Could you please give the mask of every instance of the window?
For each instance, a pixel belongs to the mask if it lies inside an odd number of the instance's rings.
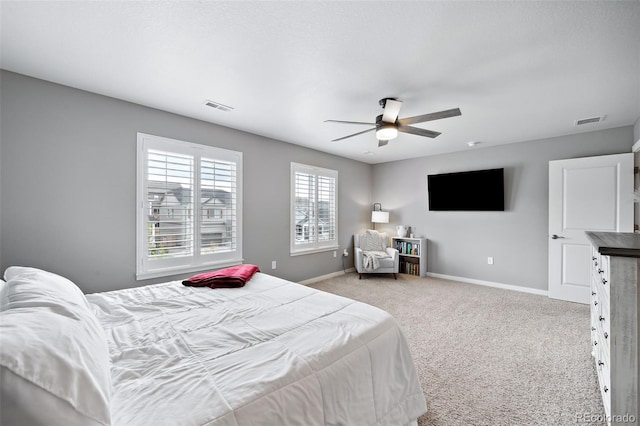
[[[291,163],[291,244],[290,251],[292,255],[296,255],[338,249],[337,235],[337,195],[338,175],[337,171],[295,163]]]
[[[137,230],[137,279],[144,279],[200,270],[209,267],[225,267],[242,262],[242,153],[155,136],[138,133]]]

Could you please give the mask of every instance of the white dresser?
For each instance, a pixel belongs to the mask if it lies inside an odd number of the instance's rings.
[[[640,304],[640,294],[638,287],[640,268],[640,235],[629,233],[599,232],[586,232],[592,244],[591,271],[591,344],[598,375],[598,380],[605,410],[609,424],[638,424],[638,384],[640,380],[638,365],[638,345],[640,338],[638,323],[638,311]]]

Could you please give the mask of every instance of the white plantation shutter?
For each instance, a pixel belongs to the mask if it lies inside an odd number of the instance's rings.
[[[242,263],[241,236],[242,211],[241,206],[241,186],[242,153],[138,133],[138,162],[137,277],[141,279]]]
[[[337,214],[336,203],[336,177],[318,175],[318,208],[319,240],[337,241],[336,228],[337,221],[336,218]]]
[[[201,219],[200,244],[201,254],[209,254],[227,252],[232,252],[236,249],[238,224],[237,219],[236,163],[205,158],[201,160],[200,179]]]
[[[183,155],[164,151],[149,149],[147,154],[146,201],[145,205],[147,240],[147,255],[148,259],[173,258],[193,255],[193,192],[194,160],[193,156]]]
[[[337,185],[338,171],[326,169],[291,162],[291,246],[290,250],[293,255],[334,249],[338,248],[337,235]]]
[[[316,176],[312,174],[300,172],[295,172],[295,210],[296,234],[295,243],[298,245],[317,242],[315,224],[316,220],[314,204],[315,206]]]

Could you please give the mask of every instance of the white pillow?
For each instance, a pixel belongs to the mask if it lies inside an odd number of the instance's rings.
[[[386,241],[387,237],[386,233],[380,233],[374,230],[367,230],[360,243],[360,248],[364,251],[385,251],[386,245]]]
[[[11,285],[7,285],[0,303],[0,312],[11,308],[37,306],[48,306],[53,309],[57,308],[60,314],[67,310],[68,305],[91,309],[82,291],[71,281],[59,275],[38,269],[27,267],[11,266],[4,272],[4,278]]]
[[[0,304],[2,308],[0,324],[0,371],[2,379],[0,399],[3,419],[33,419],[37,423],[62,424],[110,424],[110,360],[107,340],[103,330],[80,289],[70,281],[58,275],[32,268],[10,267],[5,273],[6,283]],[[51,394],[58,399],[54,406],[67,408],[50,411],[41,408],[52,406]]]

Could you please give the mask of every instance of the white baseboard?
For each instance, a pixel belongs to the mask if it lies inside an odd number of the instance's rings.
[[[345,275],[345,271],[338,271],[332,273],[312,278],[298,282],[300,283],[298,284],[307,285],[320,281],[331,278],[337,277],[343,275]],[[353,272],[355,271],[355,268],[351,267],[353,268],[346,269],[346,273]]]
[[[548,297],[548,291],[544,290],[530,288],[487,281],[468,278],[435,273],[427,272],[427,276],[444,279],[462,282],[479,285],[503,289],[522,292],[527,293],[544,296]]]
[[[516,291],[548,297],[548,291],[537,289],[493,282],[449,275],[427,272],[427,276],[437,278],[485,286],[509,290]],[[337,271],[332,273],[300,281],[298,284],[307,285],[327,279],[344,275],[345,271]],[[355,268],[352,267],[346,270],[346,273],[355,272]]]

